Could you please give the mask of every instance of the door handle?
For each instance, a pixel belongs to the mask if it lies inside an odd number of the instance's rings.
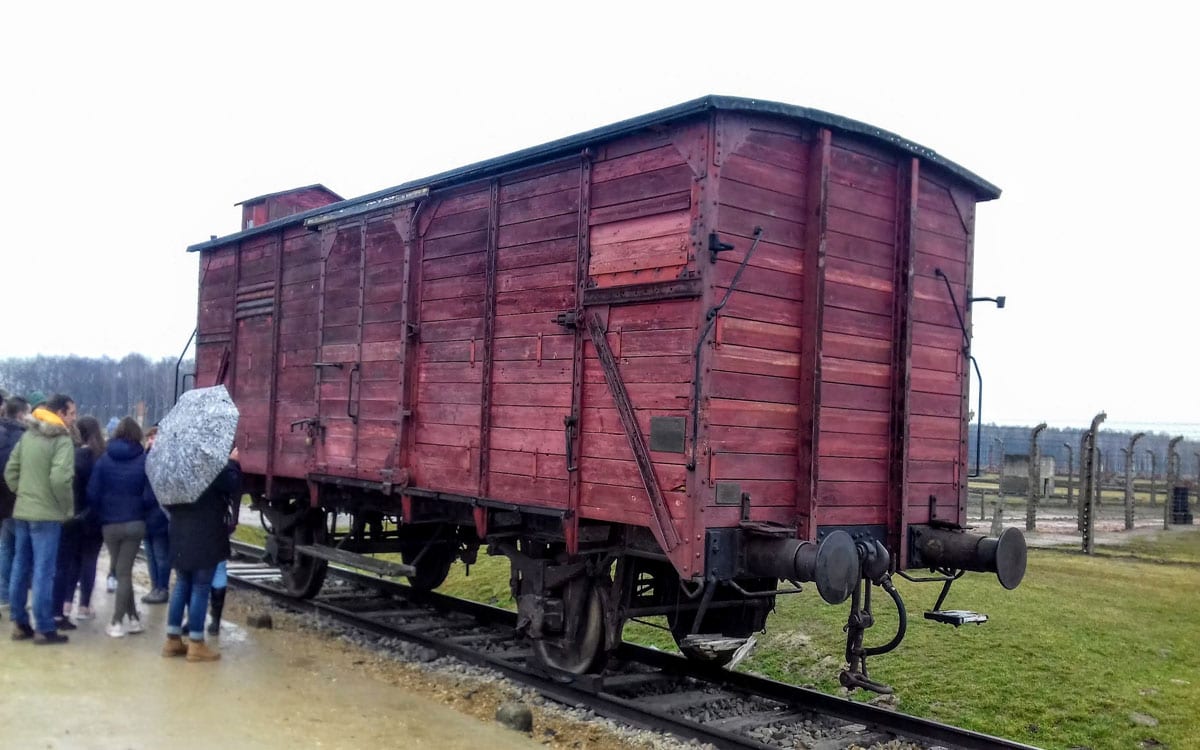
[[[354,403],[353,394],[355,375],[359,373],[359,363],[355,363],[351,367],[348,373],[347,398],[347,405],[346,409],[347,415],[353,423],[357,424],[359,414],[357,409],[351,409]]]

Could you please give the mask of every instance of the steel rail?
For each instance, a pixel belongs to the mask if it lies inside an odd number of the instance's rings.
[[[257,590],[293,609],[329,615],[345,625],[383,637],[397,637],[478,666],[494,669],[515,681],[537,689],[543,696],[569,706],[585,705],[600,716],[733,750],[778,750],[778,746],[651,708],[645,701],[624,698],[607,691],[602,676],[587,676],[571,679],[516,662],[501,655],[481,652],[467,645],[432,636],[429,626],[407,628],[402,624],[383,623],[326,601],[297,599],[276,587],[252,578],[242,578],[232,569],[228,577],[239,585]],[[756,676],[713,667],[665,652],[624,642],[615,651],[614,658],[651,667],[672,678],[684,678],[783,704],[792,709],[806,711],[856,724],[909,741],[964,750],[1038,750],[1036,747],[842,698]],[[457,612],[486,624],[512,628],[516,625],[516,612],[434,592],[420,592],[402,584],[331,566],[330,574],[350,584],[376,590],[440,612]],[[235,551],[261,560],[263,548],[233,541]]]

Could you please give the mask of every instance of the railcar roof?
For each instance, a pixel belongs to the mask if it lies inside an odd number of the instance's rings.
[[[1000,189],[972,172],[929,149],[890,132],[859,121],[815,109],[763,100],[710,95],[616,123],[487,160],[350,199],[291,215],[239,232],[189,246],[188,252],[209,250],[293,225],[314,217],[337,212],[347,212],[400,194],[426,188],[432,190],[564,156],[594,143],[629,134],[645,128],[678,120],[715,110],[765,114],[812,122],[836,130],[858,134],[919,157],[944,169],[973,187],[982,201],[1000,197]]]

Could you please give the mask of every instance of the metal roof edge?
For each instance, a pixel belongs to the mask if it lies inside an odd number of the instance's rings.
[[[335,212],[346,212],[356,206],[380,200],[394,195],[424,188],[434,190],[449,184],[477,179],[502,170],[509,170],[579,150],[596,141],[619,137],[653,125],[662,124],[708,111],[721,110],[766,114],[809,121],[835,129],[860,134],[908,152],[939,166],[972,185],[982,200],[998,199],[1001,191],[998,187],[928,148],[866,123],[819,110],[771,101],[718,95],[708,95],[656,111],[416,180],[278,219],[246,230],[188,246],[187,252],[205,251],[306,221],[315,217]]]

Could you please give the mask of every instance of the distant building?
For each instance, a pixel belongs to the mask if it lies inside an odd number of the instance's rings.
[[[1030,459],[1028,454],[1004,454],[1000,480],[1000,490],[1007,495],[1027,495],[1029,490],[1029,463]],[[1040,496],[1045,497],[1053,494],[1055,487],[1054,479],[1055,467],[1055,459],[1051,456],[1043,456],[1040,462],[1042,489]]]

